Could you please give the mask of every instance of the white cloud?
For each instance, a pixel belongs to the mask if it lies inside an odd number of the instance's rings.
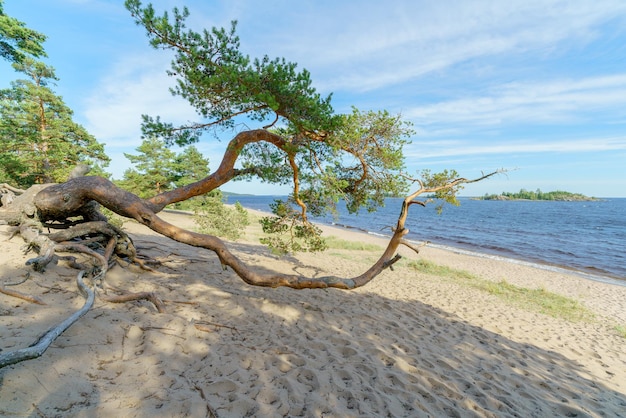
[[[284,32],[281,42],[269,42],[262,32],[256,32],[254,51],[266,51],[269,45],[278,54],[300,63],[322,77],[322,90],[368,91],[399,83],[435,71],[441,71],[468,60],[493,56],[519,55],[530,51],[536,56],[559,54],[573,46],[583,45],[598,37],[600,25],[611,19],[625,19],[626,5],[623,1],[545,1],[541,1],[403,2],[367,2],[340,4],[322,2],[313,14],[304,4],[294,5],[279,18],[292,29]],[[243,31],[249,22],[245,20],[240,23]],[[258,30],[261,24],[256,24],[253,29]],[[270,5],[264,12],[272,10]]]
[[[87,121],[87,129],[100,141],[106,143],[108,147],[135,147],[141,143],[140,134],[141,114],[147,114],[153,116],[161,115],[165,121],[182,122],[194,119],[195,111],[181,99],[170,94],[169,87],[174,85],[174,80],[165,73],[169,65],[169,59],[162,52],[158,54],[152,53],[124,57],[117,62],[106,77],[98,82],[95,88],[87,99],[84,114]]]
[[[567,121],[578,122],[593,118],[622,120],[626,112],[626,73],[616,75],[532,83],[511,83],[493,87],[485,94],[414,107],[404,111],[403,115],[421,126],[442,124],[487,125],[513,124],[522,122],[551,123]],[[598,116],[595,112],[603,112]]]
[[[607,138],[591,138],[579,140],[537,141],[514,141],[495,144],[487,144],[481,143],[474,145],[468,142],[446,142],[442,144],[432,143],[422,148],[422,143],[415,143],[410,146],[406,153],[407,158],[435,158],[457,156],[526,153],[545,153],[550,152],[571,153],[626,150],[626,137],[609,137]]]

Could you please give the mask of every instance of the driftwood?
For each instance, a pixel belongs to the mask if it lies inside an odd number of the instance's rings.
[[[54,341],[60,335],[80,318],[88,312],[94,304],[95,296],[94,290],[86,285],[83,280],[84,271],[80,271],[76,279],[77,285],[80,292],[86,299],[84,305],[79,310],[57,325],[51,328],[47,331],[32,344],[29,347],[12,351],[6,353],[0,354],[0,368],[20,362],[40,357]]]
[[[27,301],[33,303],[41,305],[46,305],[40,298],[17,291],[9,289],[3,286],[0,286],[0,293],[13,297]]]
[[[108,295],[100,294],[99,297],[103,300],[113,303],[122,303],[131,301],[142,300],[146,300],[152,302],[156,308],[159,313],[165,313],[165,307],[163,302],[159,296],[154,292],[139,292],[135,293],[124,293],[117,295]]]

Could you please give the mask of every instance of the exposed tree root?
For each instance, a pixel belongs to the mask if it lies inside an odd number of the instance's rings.
[[[22,284],[27,281],[30,277],[30,272],[27,272],[22,279],[20,279],[16,281],[10,282],[5,280],[4,285],[5,286],[16,286]]]
[[[0,186],[0,206],[7,206],[11,204],[17,195],[24,193],[24,190],[17,188],[3,182]]]
[[[61,260],[66,261],[67,265],[72,268],[79,270],[88,270],[90,267],[82,263],[78,262],[77,258],[73,256],[59,256],[59,260]]]
[[[6,183],[1,183],[0,186],[0,191],[4,194],[10,192],[11,192],[17,195],[24,193],[25,190],[14,187]]]
[[[25,251],[36,250],[39,255],[28,260],[26,265],[32,265],[35,271],[43,272],[50,263],[56,263],[59,259],[67,261],[69,266],[81,270],[77,277],[77,283],[81,293],[86,294],[86,302],[83,308],[47,332],[28,348],[13,351],[0,355],[0,368],[5,366],[41,356],[53,341],[91,308],[95,297],[94,290],[84,285],[83,276],[88,272],[94,285],[100,285],[108,270],[110,264],[114,258],[123,257],[137,264],[143,269],[150,270],[137,256],[133,242],[127,234],[118,228],[103,220],[87,221],[57,222],[40,224],[33,218],[19,224],[10,232],[11,238],[18,233],[26,242]],[[137,300],[147,300],[154,304],[159,313],[165,312],[165,305],[155,292],[141,292],[139,293],[124,293],[120,295],[98,295],[104,301],[119,303]],[[0,293],[33,303],[46,305],[40,298],[0,286]],[[56,254],[69,252],[80,253],[94,259],[93,263],[77,261],[76,257],[66,255],[60,256]],[[47,234],[43,233],[44,228],[54,229],[54,232]],[[99,218],[91,214],[89,219]]]
[[[59,336],[87,312],[93,305],[95,298],[95,294],[94,290],[86,285],[83,280],[84,271],[80,271],[76,278],[77,285],[81,293],[86,299],[84,305],[77,311],[62,322],[46,331],[42,336],[27,348],[11,351],[6,353],[0,354],[0,368],[27,360],[36,358],[41,356],[58,336]]]
[[[8,289],[2,286],[0,286],[0,293],[27,301],[31,303],[33,303],[41,305],[47,305],[40,298],[20,292]]]
[[[153,303],[159,313],[165,313],[165,306],[163,302],[158,295],[154,292],[142,292],[134,293],[127,292],[117,295],[99,294],[99,298],[105,301],[113,303],[121,303],[140,300],[146,300]]]

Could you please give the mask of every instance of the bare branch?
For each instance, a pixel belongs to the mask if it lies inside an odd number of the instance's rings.
[[[108,295],[100,294],[99,298],[105,301],[113,303],[122,303],[139,300],[146,300],[153,303],[159,313],[165,313],[165,307],[163,302],[156,293],[152,292],[141,292],[135,293],[128,292],[118,295]]]
[[[409,242],[405,240],[403,240],[402,239],[401,244],[411,249],[412,250],[417,254],[419,254],[420,249],[428,244],[428,241],[423,242],[423,243],[418,246],[416,246]]]
[[[27,360],[36,358],[41,356],[54,341],[60,335],[79,319],[88,312],[93,305],[95,298],[95,294],[94,290],[86,285],[83,280],[84,271],[80,271],[76,278],[77,285],[81,293],[86,299],[83,307],[63,321],[50,329],[29,347],[12,351],[6,353],[0,354],[0,368]]]
[[[6,183],[1,183],[0,186],[0,190],[5,189],[12,192],[16,194],[21,194],[25,192],[25,190],[14,187]]]
[[[33,303],[41,305],[46,305],[40,298],[33,296],[25,294],[24,293],[8,289],[2,286],[0,286],[0,293],[27,301]]]
[[[207,177],[199,181],[158,195],[145,201],[152,212],[157,213],[161,211],[166,205],[189,199],[189,198],[205,194],[215,189],[228,182],[237,176],[242,174],[242,171],[233,168],[241,152],[246,145],[263,141],[272,144],[283,150],[288,143],[282,137],[263,129],[256,130],[242,132],[235,136],[229,143],[219,166],[216,171],[211,174]]]

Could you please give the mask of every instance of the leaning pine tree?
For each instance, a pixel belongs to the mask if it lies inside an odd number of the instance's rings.
[[[16,226],[17,230],[40,254],[28,262],[42,271],[57,252],[70,249],[90,254],[99,265],[91,282],[98,283],[104,278],[110,258],[116,255],[138,261],[132,241],[119,229],[109,224],[99,210],[100,204],[123,217],[131,218],[160,234],[182,243],[211,250],[216,254],[223,266],[231,269],[248,284],[271,287],[353,289],[364,285],[400,259],[397,250],[401,245],[411,246],[404,238],[408,231],[405,224],[411,205],[426,205],[427,200],[417,200],[424,193],[457,205],[456,195],[465,183],[476,182],[496,173],[491,173],[472,180],[459,177],[454,170],[438,173],[422,172],[418,178],[405,174],[402,149],[411,133],[410,125],[390,113],[354,110],[349,114],[335,114],[327,97],[321,97],[313,87],[307,70],[297,71],[296,64],[266,57],[253,60],[241,53],[234,22],[230,30],[216,29],[199,33],[186,29],[187,9],[174,9],[172,19],[166,13],[159,17],[150,4],[144,8],[139,0],[126,0],[126,6],[138,24],[144,26],[153,48],[171,50],[175,55],[169,74],[176,78],[177,86],[171,91],[187,100],[204,119],[181,127],[145,115],[142,128],[145,138],[160,138],[168,143],[184,146],[199,140],[206,131],[235,127],[235,118],[247,117],[259,127],[239,132],[230,141],[216,170],[201,180],[143,199],[98,176],[76,176],[61,184],[35,186],[16,197],[12,204],[4,205],[0,217]],[[309,214],[317,215],[332,211],[339,200],[343,199],[352,213],[361,209],[374,210],[383,203],[386,196],[406,194],[388,245],[378,261],[357,277],[307,277],[279,272],[259,271],[241,261],[220,238],[183,229],[162,220],[158,215],[165,206],[209,193],[232,180],[254,178],[271,183],[292,185],[289,202],[277,202],[275,216],[263,220],[264,230],[276,234],[291,228],[285,239],[280,234],[264,241],[283,251],[298,249],[317,250],[323,248],[320,232],[309,220]],[[105,251],[97,252],[76,240],[88,235],[93,243],[94,233],[103,237]],[[34,356],[20,353],[9,360],[0,358],[0,366]],[[81,273],[78,281],[93,303],[92,290],[83,283]],[[152,299],[161,310],[163,305],[153,294],[136,296]],[[45,228],[55,228],[57,232],[46,235],[38,233]]]

